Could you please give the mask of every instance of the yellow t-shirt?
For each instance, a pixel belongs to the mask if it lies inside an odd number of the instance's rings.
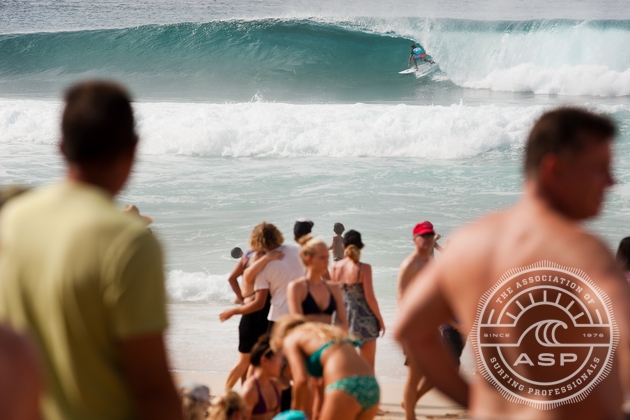
[[[42,400],[43,416],[47,420],[102,419],[129,419],[135,417],[131,394],[123,372],[117,343],[125,338],[162,332],[167,326],[162,253],[158,242],[140,220],[118,211],[104,191],[86,184],[68,182],[29,192],[7,204],[0,217],[0,319],[32,335],[36,342],[45,372],[46,390]]]

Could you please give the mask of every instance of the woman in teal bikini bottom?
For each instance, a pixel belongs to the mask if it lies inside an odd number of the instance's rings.
[[[322,408],[319,416],[320,420],[343,419],[369,420],[375,417],[380,397],[380,390],[372,368],[356,351],[354,347],[360,343],[348,339],[346,332],[337,327],[321,323],[307,322],[303,316],[289,315],[277,321],[273,328],[271,344],[274,351],[282,349],[290,365],[294,383],[294,408],[310,414],[311,409],[308,405],[308,376],[324,379],[325,393]]]

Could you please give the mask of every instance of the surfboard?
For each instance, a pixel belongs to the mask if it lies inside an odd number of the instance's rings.
[[[416,78],[420,78],[432,72],[436,67],[434,64],[428,63],[422,63],[424,64],[417,66],[419,67],[418,69],[415,73]]]
[[[416,78],[419,78],[424,76],[431,72],[436,66],[434,64],[428,63],[423,63],[418,65],[418,69],[416,69],[414,65],[411,68],[398,72],[400,74],[415,74]]]

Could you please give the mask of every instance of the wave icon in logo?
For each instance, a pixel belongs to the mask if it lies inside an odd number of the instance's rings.
[[[609,299],[583,272],[545,261],[529,267],[510,271],[503,276],[496,286],[483,296],[478,309],[478,314],[471,335],[471,340],[475,349],[480,373],[499,390],[504,397],[511,401],[528,404],[540,409],[547,409],[584,399],[593,388],[604,379],[610,370],[615,347],[618,340],[618,330],[613,318]]]

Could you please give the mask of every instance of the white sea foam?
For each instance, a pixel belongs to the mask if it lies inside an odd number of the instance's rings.
[[[180,270],[171,270],[167,276],[167,294],[170,301],[175,302],[199,302],[222,301],[228,302],[233,296],[232,292],[227,281],[228,275],[212,275],[201,272],[187,272]]]
[[[163,103],[139,103],[135,105],[141,139],[141,153],[153,155],[183,155],[237,157],[289,157],[312,156],[335,157],[418,157],[428,159],[460,159],[479,155],[496,149],[519,150],[533,121],[548,108],[544,106],[467,106],[463,105],[435,106],[335,104],[299,105],[255,102],[238,104]],[[60,104],[56,102],[24,100],[16,101],[0,100],[0,144],[24,143],[53,144],[59,139],[58,124]],[[608,112],[627,110],[628,106],[600,107],[598,109]]]
[[[365,156],[388,157],[421,157],[429,159],[452,159],[469,157],[504,146],[519,146],[534,118],[542,112],[543,107],[448,106],[368,105],[364,104],[302,105],[263,103],[225,104],[140,103],[136,107],[143,153],[157,155],[167,154],[242,157],[248,156],[261,157],[323,156],[340,157]],[[54,144],[58,139],[59,103],[27,100],[15,101],[0,100],[0,144],[23,143]]]
[[[630,95],[630,69],[623,72],[612,70],[605,66],[598,65],[562,66],[556,69],[543,68],[533,64],[521,64],[511,68],[493,70],[484,79],[461,82],[462,86],[479,89],[484,88],[499,91],[524,92],[532,92],[540,94],[580,95],[612,97]]]

